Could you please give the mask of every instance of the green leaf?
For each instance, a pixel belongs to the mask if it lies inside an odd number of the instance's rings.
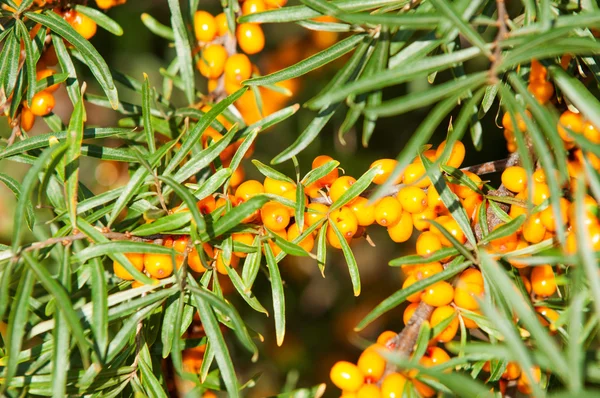
[[[77,262],[84,263],[91,259],[113,253],[140,253],[163,254],[170,255],[175,254],[174,249],[150,243],[121,240],[116,240],[92,245],[80,251],[72,256],[72,261],[76,263]]]
[[[149,151],[151,154],[155,152],[156,148],[150,108],[151,108],[151,97],[150,92],[151,90],[149,85],[148,76],[144,73],[144,80],[142,88],[142,108],[144,131],[145,133]]]
[[[451,278],[453,276],[461,272],[469,266],[472,262],[465,262],[457,264],[453,261],[444,271],[421,280],[404,289],[399,290],[384,300],[363,318],[355,328],[355,331],[360,331],[380,316],[385,313],[396,307],[405,301],[407,297],[424,289],[434,283]]]
[[[96,9],[77,4],[74,8],[78,12],[82,14],[87,16],[96,22],[98,26],[117,36],[123,36],[123,30],[121,26],[115,21],[106,14]]]
[[[19,41],[17,37],[16,29],[11,29],[10,33],[4,43],[2,51],[0,54],[1,59],[0,64],[0,88],[4,90],[5,95],[10,95],[15,87],[19,71],[18,67],[19,61]]]
[[[370,185],[375,177],[379,172],[379,168],[371,168],[366,172],[340,196],[338,200],[333,203],[330,207],[330,212],[331,212],[340,208],[354,199],[367,189]]]
[[[263,163],[256,159],[253,159],[252,162],[257,168],[261,174],[272,179],[285,182],[294,183],[292,179],[286,175],[278,171]]]
[[[406,14],[381,14],[356,13],[352,14],[341,14],[337,16],[340,19],[352,23],[362,25],[366,24],[375,25],[380,25],[390,27],[400,27],[404,29],[419,30],[427,30],[434,29],[439,26],[444,19],[441,15],[434,13],[422,13],[418,14],[414,13]]]
[[[324,0],[301,0],[302,3],[315,10],[320,12],[325,15],[335,15],[343,11],[332,3],[328,2]]]
[[[262,207],[270,198],[264,195],[258,195],[251,198],[247,201],[229,211],[222,217],[221,217],[212,230],[210,229],[210,225],[207,225],[208,228],[206,232],[211,238],[220,236],[241,224],[241,221]]]
[[[256,311],[264,314],[268,316],[268,312],[258,300],[252,293],[251,291],[246,291],[247,289],[244,282],[235,269],[228,266],[228,275],[232,283],[244,301],[252,308]]]
[[[86,113],[83,103],[83,99],[80,95],[78,102],[75,105],[68,127],[66,141],[67,149],[64,160],[64,167],[65,185],[67,201],[67,206],[72,228],[76,230],[77,214],[78,191],[79,185],[79,159],[81,152],[81,147],[83,139],[83,134],[84,122],[86,118]]]
[[[176,319],[180,299],[180,295],[174,294],[167,298],[164,308],[164,313],[162,322],[162,326],[160,331],[161,335],[162,349],[162,358],[167,358],[171,352],[172,344],[174,340],[175,328],[175,317]]]
[[[262,255],[262,242],[258,236],[254,240],[255,252],[248,254],[244,262],[242,273],[242,279],[247,288],[246,288],[249,292],[257,276],[258,272],[260,268]]]
[[[190,104],[194,102],[195,92],[194,66],[193,64],[191,47],[187,30],[181,13],[179,1],[175,0],[168,0],[169,7],[171,14],[171,24],[174,31],[174,35],[175,47],[180,71],[182,79],[186,82],[184,89],[188,103]]]
[[[16,180],[6,174],[0,173],[0,182],[4,183],[14,194],[18,202],[21,194],[21,190],[20,185]],[[35,222],[35,216],[32,203],[29,199],[25,205],[25,219],[29,229],[32,230]]]
[[[48,10],[41,14],[29,12],[25,14],[28,18],[49,28],[54,32],[65,39],[75,47],[84,58],[93,75],[95,76],[110,102],[113,109],[117,108],[119,102],[118,98],[118,94],[108,67],[102,57],[93,46],[78,33],[64,20],[60,17],[52,10]]]
[[[196,228],[200,231],[206,230],[206,223],[196,204],[196,200],[194,196],[184,187],[169,177],[163,176],[158,179],[168,184],[174,191],[184,202],[187,206],[190,211]],[[206,237],[206,234],[202,234],[200,235]]]
[[[69,74],[65,73],[56,73],[39,80],[38,80],[34,86],[34,93],[38,93],[45,90],[49,87],[56,84],[64,83],[69,78]]]
[[[426,263],[440,261],[448,257],[458,254],[458,250],[452,246],[447,248],[443,248],[436,251],[430,255],[426,257],[418,255],[409,255],[400,257],[389,261],[389,266],[394,266],[413,265]]]
[[[331,222],[329,225],[335,233],[339,241],[345,258],[347,263],[353,287],[354,296],[359,296],[361,291],[360,274],[359,275],[358,265],[348,242],[335,223],[336,222]]]
[[[16,25],[19,31],[20,38],[24,44],[26,68],[28,85],[27,88],[27,103],[30,104],[35,93],[36,85],[36,64],[37,64],[28,30],[25,25],[21,20],[16,20]]]
[[[242,83],[245,85],[262,85],[271,84],[298,77],[331,62],[349,52],[357,46],[364,38],[365,34],[356,34],[338,42],[330,47],[291,66],[265,76],[258,77],[247,80]]]
[[[331,160],[320,166],[315,169],[311,169],[301,180],[302,184],[306,186],[309,186],[320,179],[324,177],[334,170],[338,167],[340,163],[335,160]]]
[[[145,236],[162,233],[167,233],[182,227],[190,222],[192,218],[192,214],[189,212],[182,212],[168,215],[150,223],[141,225],[133,230],[132,234],[139,236]]]
[[[52,362],[53,366],[52,370],[53,388],[53,392],[54,396],[64,396],[67,382],[67,372],[69,368],[70,350],[70,335],[66,318],[63,312],[59,311],[54,314],[55,320],[55,325],[53,335],[53,345]],[[60,262],[60,266],[58,274],[59,280],[63,287],[70,293],[71,287],[71,283],[70,278],[71,274],[70,263],[70,248],[66,247],[63,251],[63,258]]]
[[[103,360],[108,346],[108,303],[107,283],[104,272],[104,268],[100,259],[96,258],[89,262],[91,277],[91,292],[92,314],[92,320],[90,323],[100,355]]]
[[[272,237],[271,238],[275,243],[278,246],[286,253],[295,256],[301,257],[305,256],[309,256],[309,253],[305,249],[298,245],[283,238],[269,230]]]
[[[70,52],[67,50],[66,45],[62,37],[56,33],[52,33],[51,35],[54,48],[62,71],[69,74],[65,85],[70,99],[73,104],[77,102],[80,95],[80,88],[77,76],[77,72],[72,60]]]
[[[226,168],[217,171],[193,192],[194,196],[199,199],[202,199],[215,192],[218,188],[222,186],[227,179],[231,174],[231,169]]]
[[[479,243],[484,245],[496,239],[508,236],[514,233],[516,233],[525,221],[526,220],[526,216],[522,214],[506,223],[506,224],[501,225],[486,235]]]
[[[285,315],[285,300],[282,281],[277,262],[276,261],[272,249],[268,243],[263,245],[270,279],[273,301],[275,325],[276,339],[277,345],[282,346],[285,334],[285,326],[286,322]]]

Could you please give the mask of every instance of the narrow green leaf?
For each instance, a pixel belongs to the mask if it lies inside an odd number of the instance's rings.
[[[99,353],[103,360],[108,346],[108,301],[107,282],[105,277],[104,268],[100,259],[96,258],[89,262],[91,277],[91,291],[92,317],[91,326]]]
[[[206,228],[206,223],[196,204],[197,201],[193,195],[184,187],[180,184],[175,181],[171,178],[166,176],[159,177],[159,179],[168,184],[173,190],[184,202],[187,206],[191,213],[196,228],[200,231],[204,231]]]
[[[485,236],[480,242],[480,244],[486,244],[492,241],[503,237],[508,236],[518,231],[518,230],[526,220],[526,216],[522,214],[506,223],[498,227]]]
[[[242,220],[261,208],[270,198],[264,195],[258,195],[251,198],[247,201],[229,211],[222,217],[221,217],[212,230],[210,228],[207,224],[208,229],[206,232],[211,238],[219,236],[229,231],[240,224]]]
[[[443,248],[436,251],[430,255],[426,257],[418,255],[409,255],[400,257],[389,261],[389,266],[394,266],[413,265],[426,263],[430,262],[441,261],[441,260],[458,254],[458,250],[452,246],[447,248]]]
[[[156,150],[156,147],[150,109],[151,107],[151,90],[149,85],[148,76],[144,73],[144,80],[142,88],[142,108],[144,131],[145,133],[149,151],[152,155]]]
[[[184,89],[188,103],[194,103],[195,91],[194,67],[192,57],[192,52],[188,34],[181,12],[179,1],[175,0],[169,0],[168,2],[171,15],[171,24],[174,31],[174,35],[175,47],[180,71],[182,79],[186,82]]]
[[[347,263],[353,287],[354,296],[359,296],[361,291],[360,276],[357,263],[348,242],[335,223],[333,221],[330,225],[337,237],[339,241],[345,258]]]
[[[19,31],[19,35],[21,39],[24,44],[25,54],[25,59],[28,85],[27,86],[27,103],[30,104],[36,89],[36,70],[37,58],[35,57],[29,33],[24,23],[20,20],[16,20],[16,25]]]
[[[242,273],[242,279],[245,285],[247,290],[249,291],[253,285],[259,271],[261,263],[262,255],[262,243],[259,237],[256,236],[253,243],[256,250],[252,253],[248,254],[244,262]]]
[[[167,358],[171,352],[172,344],[174,340],[175,328],[175,320],[177,313],[180,297],[178,294],[173,294],[167,298],[164,308],[164,313],[160,333],[162,345],[162,358]]]
[[[327,175],[338,167],[340,163],[335,160],[331,160],[322,165],[315,169],[311,169],[301,180],[302,184],[306,186],[309,186],[321,178]]]
[[[18,38],[16,29],[10,29],[10,33],[4,42],[4,46],[0,55],[2,59],[0,63],[0,69],[2,72],[0,75],[0,88],[3,89],[7,96],[13,93],[19,72],[19,45],[20,40]]]
[[[133,230],[132,234],[139,236],[145,236],[162,233],[167,233],[182,227],[190,222],[192,218],[192,214],[189,212],[184,212],[180,213],[174,213],[161,218],[151,223],[141,225]]]
[[[263,163],[256,159],[252,159],[252,163],[256,166],[260,173],[267,177],[280,181],[295,183],[292,179],[286,175],[278,171]]]
[[[77,262],[84,263],[91,259],[114,253],[140,253],[163,254],[170,255],[175,253],[172,248],[143,242],[129,241],[121,240],[123,241],[110,241],[89,246],[72,256],[72,260],[75,264]]]
[[[273,302],[275,324],[276,340],[278,346],[282,345],[284,341],[286,320],[285,317],[285,300],[283,288],[283,284],[279,270],[279,268],[274,256],[273,252],[269,244],[263,244],[267,265],[269,272]]]
[[[66,317],[61,311],[55,312],[55,324],[53,336],[52,368],[53,396],[59,397],[65,395],[67,380],[67,372],[69,368],[70,346],[70,335]],[[71,275],[70,262],[70,247],[65,247],[63,251],[63,258],[61,262],[58,275],[60,284],[70,293],[71,283],[70,279]]]
[[[368,188],[377,174],[379,173],[379,169],[375,168],[371,168],[366,172],[345,192],[341,195],[339,199],[330,206],[330,212],[331,212],[340,208],[358,196]]]
[[[75,105],[68,127],[66,141],[67,149],[64,160],[64,168],[65,184],[67,200],[67,207],[71,221],[72,228],[76,230],[77,214],[78,190],[79,186],[79,159],[81,152],[81,147],[83,139],[83,132],[84,122],[86,118],[86,114],[83,102],[83,98],[80,96],[78,101]]]
[[[285,239],[276,234],[269,230],[272,236],[271,240],[272,239],[278,247],[282,249],[286,253],[295,256],[301,257],[305,256],[309,256],[309,254],[305,249],[300,246]]]
[[[14,194],[18,202],[21,194],[21,190],[19,182],[14,179],[6,174],[0,173],[0,182],[4,183]],[[35,222],[35,216],[32,202],[28,199],[25,208],[25,218],[29,229],[32,230]]]
[[[122,27],[105,13],[104,13],[99,10],[81,5],[82,4],[78,4],[74,7],[77,12],[87,16],[96,22],[98,26],[117,36],[123,36],[123,31]]]
[[[65,84],[70,99],[73,104],[77,102],[80,95],[80,86],[77,77],[77,73],[70,54],[62,37],[56,33],[52,33],[51,35],[54,48],[62,71],[69,74]]]

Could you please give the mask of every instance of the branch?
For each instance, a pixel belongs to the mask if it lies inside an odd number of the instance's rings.
[[[497,71],[500,64],[502,58],[500,42],[505,39],[508,35],[508,29],[507,31],[506,21],[508,18],[505,2],[504,0],[496,0],[497,10],[497,20],[498,32],[495,38],[493,43],[494,47],[493,60],[489,70],[490,79],[494,85],[498,82]]]

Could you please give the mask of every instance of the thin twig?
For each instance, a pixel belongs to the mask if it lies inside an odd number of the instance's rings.
[[[498,79],[497,72],[499,66],[502,58],[501,47],[500,42],[508,36],[508,32],[506,22],[508,18],[505,2],[504,0],[496,0],[497,10],[497,20],[498,32],[495,38],[493,43],[494,47],[494,52],[492,58],[492,63],[489,70],[490,79],[493,84],[497,83]]]

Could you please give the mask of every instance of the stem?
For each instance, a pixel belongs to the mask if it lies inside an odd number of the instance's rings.
[[[497,10],[497,21],[498,31],[493,43],[494,45],[494,51],[491,65],[489,71],[490,75],[490,79],[494,85],[498,82],[497,70],[502,58],[500,42],[505,39],[508,35],[508,29],[507,31],[506,21],[508,18],[505,2],[504,0],[496,0]]]

